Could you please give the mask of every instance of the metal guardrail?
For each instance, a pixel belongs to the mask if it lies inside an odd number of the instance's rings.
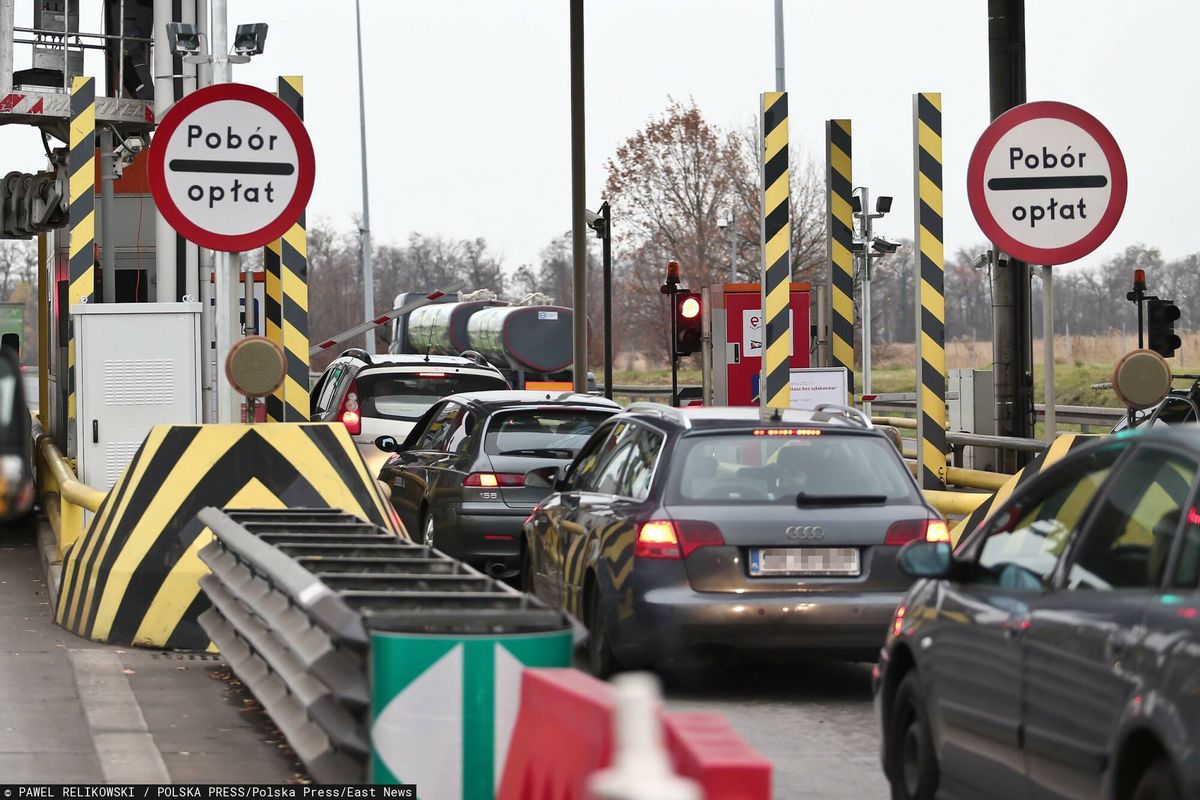
[[[372,691],[367,668],[371,631],[388,631],[416,625],[428,632],[486,633],[508,627],[567,626],[564,615],[431,548],[410,543],[383,529],[339,511],[314,509],[270,510],[220,510],[208,507],[197,518],[212,531],[215,539],[198,554],[212,571],[199,582],[213,606],[198,619],[232,669],[261,702],[315,780],[330,783],[358,783],[366,780],[371,743],[367,724]]]
[[[58,558],[62,557],[66,549],[82,535],[84,527],[84,511],[97,512],[106,498],[107,493],[84,484],[77,479],[70,464],[58,449],[36,415],[32,414],[31,430],[35,457],[38,461],[39,493],[44,510],[55,534]]]

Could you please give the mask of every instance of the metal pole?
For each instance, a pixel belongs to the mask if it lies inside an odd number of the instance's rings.
[[[168,22],[172,21],[172,0],[153,0],[153,34],[154,99],[153,108],[156,120],[162,120],[173,103],[173,61],[166,30]],[[156,208],[155,219],[155,300],[159,302],[172,302],[177,300],[176,257],[176,232]]]
[[[374,305],[374,293],[370,227],[367,156],[367,143],[365,117],[365,96],[361,24],[360,1],[356,0],[356,17],[360,119],[360,136],[362,181],[362,207],[360,231],[360,244],[362,252],[362,261],[365,319],[373,319],[376,315]],[[376,351],[376,345],[374,329],[369,329],[365,335],[366,350],[373,355]]]
[[[678,388],[678,358],[676,354],[677,332],[677,317],[676,313],[678,286],[672,286],[670,292],[670,320],[671,318],[669,349],[671,368],[671,407],[679,407]]]
[[[1044,265],[1041,269],[1043,281],[1043,327],[1044,349],[1044,416],[1047,444],[1053,444],[1056,435],[1054,341],[1053,288],[1052,268]]]
[[[197,248],[198,260],[199,299],[202,305],[201,323],[202,343],[201,361],[203,378],[202,393],[202,417],[205,422],[211,423],[217,420],[214,396],[217,381],[214,360],[215,353],[209,342],[215,342],[214,263],[214,252],[206,248]],[[196,0],[196,23],[203,42],[210,42],[210,18],[208,0]],[[196,85],[199,89],[212,84],[212,62],[203,62],[197,65]]]
[[[783,15],[783,0],[775,0],[775,52],[776,92],[785,92],[785,67],[784,44]]]
[[[612,336],[612,309],[611,305],[612,285],[611,222],[611,211],[609,203],[605,201],[601,206],[600,213],[603,219],[604,233],[602,240],[602,246],[604,337],[604,375],[605,397],[611,400],[613,395],[613,359]]]
[[[586,283],[587,249],[585,209],[586,182],[585,178],[584,81],[584,0],[570,0],[570,64],[571,110],[572,190],[573,309],[573,375],[574,391],[584,394],[587,390],[587,288]]]
[[[101,190],[100,220],[101,226],[101,265],[102,275],[101,302],[114,303],[116,290],[115,259],[115,237],[113,231],[114,220],[113,183],[116,176],[113,153],[114,145],[112,128],[106,124],[100,131],[100,168]]]
[[[186,239],[183,243],[185,265],[183,294],[194,302],[200,299],[200,282],[199,247]],[[184,63],[182,67],[182,96],[186,96],[198,89],[199,65]],[[183,0],[182,5],[181,22],[197,24],[197,17],[204,0]],[[207,355],[207,348],[203,348],[202,352]]]
[[[871,353],[872,349],[871,324],[871,292],[870,288],[871,270],[872,215],[870,211],[869,188],[862,187],[861,192],[863,232],[862,312],[862,350],[863,376],[863,395],[872,394],[872,383],[871,379],[872,367]],[[863,407],[865,415],[871,417],[871,403],[864,400]]]
[[[731,209],[730,214],[731,246],[731,261],[730,280],[733,284],[737,282],[737,244],[736,215],[735,211]]]
[[[993,374],[996,397],[997,430],[999,434],[1027,438],[1032,437],[1032,344],[1030,310],[1030,276],[1028,264],[1010,259],[1005,267],[1000,267],[997,259],[993,268]],[[1026,100],[1024,0],[988,0],[990,110],[993,119]],[[1028,457],[1017,453],[1017,464],[1023,464]]]
[[[828,287],[823,284],[817,284],[815,288],[816,292],[816,298],[815,302],[816,310],[817,345],[816,350],[816,366],[830,366],[830,361],[828,331]]]
[[[239,335],[236,310],[238,306],[238,281],[240,253],[215,252],[215,306],[216,360],[217,422],[234,423],[240,418],[238,397],[226,377],[223,365],[234,341]],[[212,0],[211,48],[213,65],[212,80],[213,84],[229,82],[231,77],[228,53],[227,0]]]
[[[713,405],[713,387],[712,380],[713,362],[711,302],[712,294],[711,287],[705,286],[701,287],[702,333],[700,357],[702,374],[702,384],[701,403],[705,406]]]
[[[15,32],[14,28],[15,0],[0,0],[0,91],[5,97],[13,90],[13,57]],[[66,72],[66,50],[64,46],[64,72]]]
[[[119,0],[118,7],[119,20],[118,33],[118,59],[117,90],[112,96],[119,98],[124,97],[124,72],[125,50],[124,34],[125,30],[125,0]]]

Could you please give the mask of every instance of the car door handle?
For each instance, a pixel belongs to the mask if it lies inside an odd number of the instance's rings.
[[[92,424],[92,435],[93,443],[99,443],[99,436],[98,419],[93,419]]]

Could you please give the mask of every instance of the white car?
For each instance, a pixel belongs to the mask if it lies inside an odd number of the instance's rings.
[[[316,421],[342,421],[374,474],[388,456],[373,445],[377,437],[387,434],[402,442],[415,423],[432,405],[448,395],[469,392],[510,389],[508,381],[498,369],[474,354],[459,356],[382,354],[372,356],[359,348],[346,351],[329,365],[311,391],[311,420]]]

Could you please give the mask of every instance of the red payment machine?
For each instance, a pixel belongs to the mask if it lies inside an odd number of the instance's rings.
[[[714,405],[746,406],[759,404],[758,387],[762,367],[763,323],[761,308],[761,288],[759,284],[730,283],[711,286],[711,327],[712,401]],[[793,281],[790,286],[790,295],[792,343],[790,364],[792,368],[810,367],[810,283]]]

